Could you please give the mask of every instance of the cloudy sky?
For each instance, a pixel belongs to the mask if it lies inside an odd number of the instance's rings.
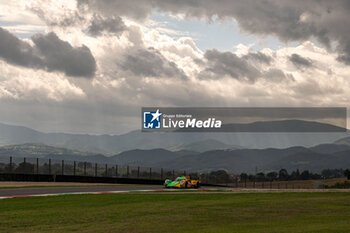
[[[141,106],[184,107],[194,106],[233,107],[287,107],[302,106],[347,107],[350,99],[350,0],[296,1],[208,0],[63,0],[59,1],[29,0],[0,0],[0,122],[27,126],[41,131],[101,134],[121,134],[140,127]]]

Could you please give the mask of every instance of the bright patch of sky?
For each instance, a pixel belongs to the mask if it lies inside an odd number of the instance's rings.
[[[8,30],[12,33],[16,35],[21,38],[28,38],[37,33],[45,33],[44,26],[42,25],[35,25],[27,24],[23,22],[19,22],[3,21],[0,20],[0,27],[4,28]]]
[[[230,51],[235,50],[236,45],[243,44],[257,50],[265,48],[278,49],[286,46],[286,44],[281,42],[276,38],[269,36],[262,38],[242,32],[235,21],[223,21],[215,20],[212,22],[201,21],[197,19],[181,19],[181,17],[171,16],[155,11],[150,18],[157,23],[152,26],[160,30],[164,28],[164,32],[173,37],[189,36],[193,38],[200,49],[204,51],[208,49],[217,49],[223,51]],[[288,43],[289,46],[296,45],[299,43]]]

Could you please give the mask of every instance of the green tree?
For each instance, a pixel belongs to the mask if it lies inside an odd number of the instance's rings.
[[[308,170],[303,171],[300,175],[300,177],[302,180],[306,180],[310,179],[310,174]]]
[[[266,175],[269,180],[276,180],[278,176],[278,173],[276,172],[268,172],[270,173],[266,173],[268,174]]]
[[[285,180],[288,180],[289,176],[289,175],[286,169],[281,169],[279,172],[279,180],[283,180],[281,181]]]
[[[348,178],[346,179],[350,179],[350,170],[348,169],[347,168],[344,172],[344,175]]]
[[[256,174],[256,181],[265,181],[265,174],[262,172],[260,172]]]
[[[240,176],[240,180],[243,181],[247,180],[248,176],[246,173],[241,173]]]

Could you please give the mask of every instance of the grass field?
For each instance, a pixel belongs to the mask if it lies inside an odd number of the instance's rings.
[[[136,232],[294,232],[350,232],[350,193],[341,193],[256,193],[234,194],[230,193],[214,194],[207,193],[201,194],[146,193],[124,194],[74,195],[47,197],[16,198],[0,200],[0,232]]]

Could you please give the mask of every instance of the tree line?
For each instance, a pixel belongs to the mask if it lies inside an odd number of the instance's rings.
[[[338,178],[343,177],[345,176],[349,178],[350,174],[350,170],[348,169],[345,170],[341,169],[325,169],[320,173],[313,173],[307,170],[302,171],[302,172],[298,169],[289,173],[286,169],[280,169],[278,172],[274,171],[265,173],[261,172],[254,174],[241,173],[239,176],[240,180],[247,181],[280,181],[303,180],[312,180],[323,179]]]

